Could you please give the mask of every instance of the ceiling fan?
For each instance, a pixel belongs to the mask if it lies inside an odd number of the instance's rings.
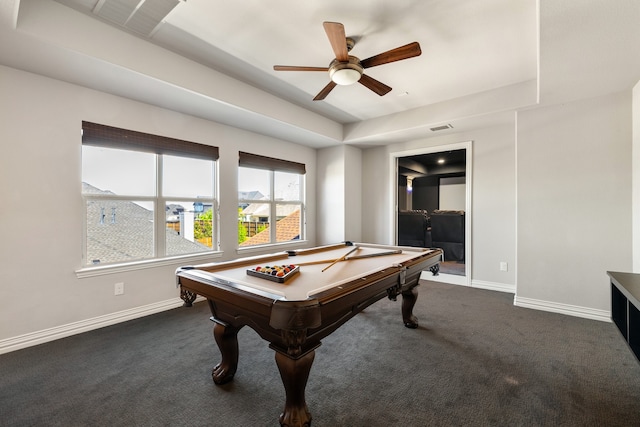
[[[419,43],[415,42],[387,51],[363,60],[348,54],[355,44],[355,39],[346,37],[343,24],[334,22],[323,22],[324,28],[336,57],[328,67],[295,66],[275,65],[273,70],[280,71],[328,71],[331,81],[315,96],[314,101],[323,100],[336,85],[349,85],[358,82],[381,96],[389,92],[392,88],[362,73],[365,69],[384,64],[419,56],[421,52]]]

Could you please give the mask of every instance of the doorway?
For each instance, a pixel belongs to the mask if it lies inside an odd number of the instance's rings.
[[[394,198],[393,209],[395,243],[399,245],[427,247],[441,247],[445,252],[445,258],[441,264],[441,271],[439,276],[424,275],[425,279],[470,286],[471,281],[471,185],[472,143],[468,141],[463,143],[431,147],[415,150],[391,153]]]

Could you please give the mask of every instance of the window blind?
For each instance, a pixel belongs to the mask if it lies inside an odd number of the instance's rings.
[[[219,157],[219,151],[218,147],[177,139],[124,129],[109,126],[85,121],[82,121],[82,144],[87,145],[118,149],[122,149],[188,157],[209,160],[217,160]]]
[[[301,174],[306,174],[306,169],[305,164],[274,158],[252,154],[244,152],[239,152],[239,166],[260,169]]]

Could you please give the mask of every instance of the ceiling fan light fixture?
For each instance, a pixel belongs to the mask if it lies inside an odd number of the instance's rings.
[[[349,62],[342,62],[335,60],[330,64],[329,71],[330,79],[335,83],[339,85],[344,85],[344,86],[353,84],[359,81],[363,73],[363,69],[358,58],[349,55]]]
[[[350,85],[356,83],[360,79],[361,75],[358,71],[353,69],[348,68],[339,69],[334,71],[330,76],[331,80],[335,82],[336,84],[341,85]]]

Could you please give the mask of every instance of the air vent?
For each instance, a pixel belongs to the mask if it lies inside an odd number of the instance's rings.
[[[93,12],[98,16],[104,19],[124,27],[139,34],[150,37],[165,17],[179,4],[179,0],[101,0],[96,6]]]
[[[453,126],[449,124],[445,124],[447,125],[438,126],[430,128],[430,130],[436,132],[436,131],[440,131],[453,128]]]

